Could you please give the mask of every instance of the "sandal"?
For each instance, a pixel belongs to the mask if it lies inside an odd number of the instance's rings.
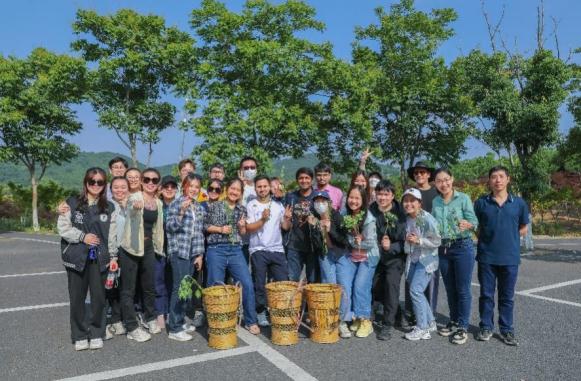
[[[245,327],[251,334],[256,335],[260,334],[260,329],[257,324],[252,324],[254,325],[246,326]]]

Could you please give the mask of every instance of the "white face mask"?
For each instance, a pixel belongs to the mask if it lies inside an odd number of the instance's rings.
[[[252,181],[256,177],[257,173],[257,170],[253,169],[247,169],[249,170],[244,170],[243,174],[244,174],[245,179]]]
[[[369,184],[372,190],[374,190],[376,186],[377,186],[380,181],[378,178],[372,178],[370,179],[369,180]]]
[[[319,215],[324,214],[327,212],[328,208],[328,203],[326,202],[315,202],[314,205],[314,209]]]

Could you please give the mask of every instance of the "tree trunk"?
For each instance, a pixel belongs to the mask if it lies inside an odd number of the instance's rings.
[[[150,164],[153,151],[152,144],[151,140],[148,144],[148,155],[146,167],[150,167]]]
[[[405,159],[401,158],[400,163],[400,180],[403,188],[405,189],[406,185],[407,187],[408,181],[407,172],[405,166]]]
[[[38,187],[37,180],[35,174],[35,168],[36,167],[32,166],[28,168],[29,170],[30,177],[32,192],[32,224],[34,232],[38,232],[40,229],[38,217],[38,198],[37,185]]]
[[[130,149],[131,156],[132,162],[132,166],[137,168],[137,139],[135,134],[129,134],[128,137],[129,137]]]

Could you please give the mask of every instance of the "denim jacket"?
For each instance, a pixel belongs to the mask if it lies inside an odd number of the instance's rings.
[[[368,211],[367,216],[364,223],[360,233],[364,237],[359,247],[367,251],[367,257],[370,265],[375,266],[379,261],[379,250],[377,238],[376,227],[376,220],[372,213]],[[350,245],[352,249],[356,249],[357,245],[355,244],[355,240],[352,232],[348,232],[347,237]]]
[[[204,236],[203,231],[206,212],[202,205],[197,202],[192,203],[190,208],[187,209],[182,217],[179,216],[181,205],[185,200],[186,196],[181,196],[170,204],[166,224],[168,243],[168,257],[175,255],[182,259],[188,259],[204,254]]]
[[[409,270],[411,262],[411,254],[413,249],[419,247],[420,251],[419,261],[425,268],[427,273],[431,273],[437,270],[439,265],[438,256],[438,248],[441,244],[441,237],[438,228],[438,224],[434,217],[429,213],[423,210],[422,209],[414,221],[419,232],[420,239],[419,244],[410,244],[409,242],[405,242],[404,247],[405,252],[408,256],[406,262],[406,277]],[[408,215],[407,219],[408,223],[411,219]]]

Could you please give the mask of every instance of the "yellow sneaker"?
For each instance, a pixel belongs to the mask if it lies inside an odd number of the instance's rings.
[[[349,328],[349,330],[353,332],[357,332],[359,330],[360,324],[360,320],[358,319],[354,319]]]
[[[368,336],[372,333],[373,333],[373,327],[371,321],[366,319],[361,319],[360,321],[359,328],[356,332],[355,335],[360,338],[364,338]]]

